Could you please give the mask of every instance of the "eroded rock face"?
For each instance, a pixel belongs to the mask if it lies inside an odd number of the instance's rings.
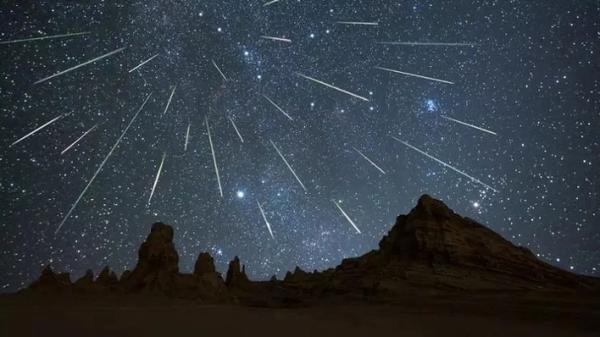
[[[226,280],[225,282],[228,287],[243,287],[247,285],[249,281],[245,272],[245,265],[240,268],[241,264],[239,259],[237,256],[229,263],[229,267],[226,276]]]
[[[112,272],[108,266],[105,266],[99,274],[97,278],[95,283],[98,285],[105,287],[113,287],[117,285],[118,283],[118,279],[113,270]]]
[[[69,273],[55,273],[49,264],[43,270],[38,280],[32,283],[29,288],[31,289],[35,289],[52,291],[63,290],[69,288],[71,284]]]
[[[214,260],[210,254],[205,252],[199,254],[197,261],[196,261],[193,274],[196,276],[201,276],[206,274],[215,273],[216,271],[214,263]]]
[[[176,279],[178,275],[178,255],[173,242],[173,228],[162,223],[155,223],[152,228],[150,233],[139,249],[137,265],[133,271],[129,274],[124,282],[125,287],[130,291],[137,292],[153,292],[169,294],[176,291]]]
[[[88,269],[85,274],[74,283],[77,287],[86,288],[91,287],[94,283],[94,278],[93,271],[89,269]]]
[[[134,270],[124,272],[120,279],[106,266],[94,282],[91,270],[72,286],[68,273],[56,274],[48,265],[29,289],[47,292],[59,292],[74,289],[78,291],[163,294],[174,297],[214,302],[242,302],[261,305],[278,301],[301,302],[307,297],[315,299],[331,294],[353,298],[376,297],[380,300],[399,298],[412,289],[494,290],[549,289],[555,290],[600,289],[599,280],[570,273],[538,260],[528,249],[516,246],[495,232],[471,219],[456,214],[442,202],[424,194],[409,214],[398,216],[395,224],[379,244],[379,248],[359,257],[346,259],[335,268],[320,272],[307,273],[298,267],[286,275],[284,281],[253,282],[248,279],[245,269],[237,256],[230,262],[225,282],[216,270],[213,258],[207,253],[199,254],[192,274],[179,274],[178,257],[173,241],[173,228],[161,223],[154,224],[150,233],[139,249],[138,261]]]
[[[385,283],[388,278],[401,279],[413,285],[470,289],[514,289],[563,288],[578,287],[582,278],[540,261],[526,248],[516,246],[495,232],[471,219],[463,217],[455,213],[442,202],[424,194],[419,200],[417,205],[409,214],[398,216],[396,223],[379,244],[380,249],[358,258],[345,260],[336,270],[340,277],[345,274],[360,275],[362,281],[369,279],[369,284]],[[372,277],[373,273],[381,275],[377,278]]]

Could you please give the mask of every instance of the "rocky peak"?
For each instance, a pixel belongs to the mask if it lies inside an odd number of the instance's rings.
[[[154,292],[168,294],[173,293],[178,275],[178,255],[173,242],[173,227],[162,223],[154,223],[150,233],[139,249],[138,256],[138,261],[134,270],[123,278],[123,285],[132,292]]]
[[[208,274],[215,273],[216,271],[213,258],[208,252],[204,252],[199,254],[197,261],[196,261],[193,274],[196,276],[200,276]]]
[[[55,273],[49,264],[43,270],[38,280],[31,284],[30,288],[34,289],[57,288],[65,288],[70,286],[71,282],[69,273]]]
[[[236,255],[233,260],[229,263],[229,267],[226,276],[226,280],[225,282],[227,286],[238,286],[247,284],[249,281],[245,272],[245,266],[240,267],[242,266],[239,259]]]
[[[118,283],[118,279],[113,270],[112,272],[108,266],[105,266],[99,274],[96,280],[96,283],[103,286],[112,286],[117,284]]]
[[[92,285],[94,281],[94,277],[93,272],[91,269],[88,269],[84,275],[75,282],[75,285],[80,286],[88,286]]]
[[[178,273],[178,255],[173,242],[173,229],[171,226],[161,223],[155,223],[152,227],[151,231],[144,243],[140,247],[138,255],[138,262],[134,271],[139,270],[147,271],[154,270],[159,270],[166,273]]]

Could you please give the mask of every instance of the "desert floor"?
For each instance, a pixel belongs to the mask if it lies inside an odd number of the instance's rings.
[[[1,296],[0,301],[0,336],[112,336],[279,336],[400,336],[404,337],[419,336],[569,336],[600,336],[600,306],[595,299],[577,297],[544,299],[518,298],[498,296],[469,299],[461,298],[411,299],[395,304],[343,304],[329,303],[316,306],[289,308],[266,308],[229,305],[207,305],[185,302],[144,299],[113,301],[105,299],[88,299],[68,300],[55,297],[51,299],[25,296]]]

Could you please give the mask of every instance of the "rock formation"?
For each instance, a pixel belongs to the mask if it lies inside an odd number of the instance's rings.
[[[159,293],[172,294],[175,289],[175,283],[178,273],[178,262],[179,258],[173,242],[173,230],[170,226],[160,223],[155,223],[152,227],[151,232],[141,246],[138,253],[138,261],[136,267],[122,280],[128,290],[134,292]]]
[[[124,294],[142,293],[213,302],[239,301],[255,305],[269,305],[275,302],[298,303],[308,298],[315,300],[327,296],[350,296],[354,298],[376,298],[380,300],[392,300],[416,289],[442,291],[502,290],[546,290],[563,291],[600,289],[598,279],[574,274],[540,261],[528,249],[516,246],[488,228],[471,219],[456,214],[440,201],[424,195],[407,215],[399,215],[395,224],[379,244],[379,248],[359,257],[344,260],[335,268],[319,272],[306,273],[297,266],[293,273],[288,272],[283,281],[253,282],[248,279],[245,269],[237,256],[230,262],[225,281],[216,270],[213,258],[207,253],[199,254],[192,274],[179,273],[177,252],[173,244],[173,227],[160,223],[154,224],[147,238],[139,249],[138,262],[133,270],[124,272],[121,280],[106,266],[94,282],[91,270],[73,285],[67,273],[55,274],[48,265],[42,272],[41,277],[29,287],[27,291],[64,292],[73,289],[80,291],[100,291]]]
[[[225,282],[228,287],[233,287],[242,288],[247,286],[250,282],[245,272],[245,266],[241,266],[241,271],[240,268],[241,263],[239,259],[236,255],[233,260],[229,262],[229,267],[226,276],[226,280]]]
[[[39,279],[32,283],[29,288],[32,289],[36,289],[44,291],[59,291],[67,289],[72,285],[71,282],[70,277],[68,273],[60,273],[58,274],[53,271],[50,265],[47,265],[42,271]]]
[[[217,272],[214,265],[214,260],[210,254],[206,252],[202,252],[204,253],[200,253],[195,264],[194,270],[193,274],[199,277],[208,274]]]

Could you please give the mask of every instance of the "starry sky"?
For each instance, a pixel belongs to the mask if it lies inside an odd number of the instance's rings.
[[[118,272],[134,267],[138,247],[155,221],[174,225],[181,271],[190,272],[199,252],[209,251],[223,273],[229,260],[239,254],[251,278],[265,279],[299,266],[305,270],[324,269],[374,248],[398,215],[409,211],[423,192],[444,200],[454,211],[482,222],[515,243],[527,246],[543,260],[580,273],[600,276],[600,137],[599,78],[600,6],[597,1],[437,1],[281,0],[265,6],[266,0],[179,1],[76,2],[48,1],[3,3],[0,14],[0,106],[0,292],[13,291],[30,283],[47,263],[78,278],[88,267],[97,271],[108,264]],[[6,41],[72,33],[80,35],[11,43]],[[36,82],[102,56],[106,56],[44,81]],[[52,120],[48,125],[17,143],[21,138]],[[421,44],[390,44],[384,42],[417,42]],[[381,68],[428,77],[422,78]],[[216,159],[222,194],[215,169]]]

